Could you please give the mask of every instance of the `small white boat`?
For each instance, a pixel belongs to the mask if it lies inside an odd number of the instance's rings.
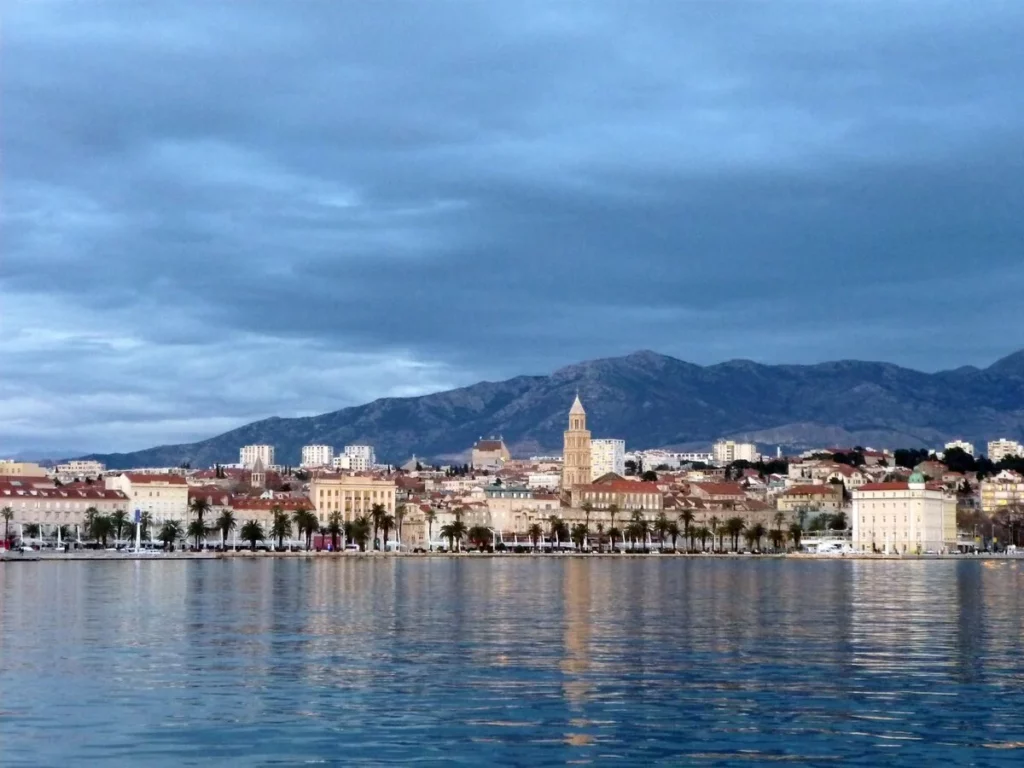
[[[837,555],[853,554],[853,549],[849,542],[839,539],[825,540],[818,543],[816,553],[820,555]]]

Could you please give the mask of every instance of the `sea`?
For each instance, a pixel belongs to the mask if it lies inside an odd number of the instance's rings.
[[[750,765],[764,763],[823,765],[1024,765],[1024,562],[1011,560],[829,560],[691,557],[364,557],[360,556],[0,563],[0,766],[359,765]]]

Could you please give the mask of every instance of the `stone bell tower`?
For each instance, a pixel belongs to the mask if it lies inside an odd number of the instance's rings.
[[[576,486],[591,483],[591,435],[586,426],[586,414],[578,394],[569,412],[569,428],[564,433],[562,483],[562,491],[569,491]]]

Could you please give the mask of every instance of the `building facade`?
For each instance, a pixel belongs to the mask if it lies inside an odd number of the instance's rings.
[[[980,501],[982,512],[991,515],[1003,509],[1012,508],[1019,508],[1024,509],[1024,477],[1015,472],[1004,470],[993,477],[983,480],[980,484]]]
[[[257,460],[262,460],[263,466],[268,467],[275,464],[275,449],[273,445],[263,444],[243,446],[240,451],[240,457],[239,462],[243,468],[250,469],[255,465]]]
[[[987,446],[988,457],[992,462],[996,463],[1009,456],[1024,456],[1024,445],[1016,441],[1003,438],[998,440],[990,441]]]
[[[974,456],[974,451],[975,449],[973,444],[969,442],[961,440],[954,440],[956,441],[947,442],[943,448],[947,451],[954,449],[960,449],[969,455]]]
[[[105,478],[106,488],[122,492],[129,500],[128,512],[133,514],[136,509],[142,512],[149,512],[155,525],[169,520],[186,521],[189,507],[188,492],[189,488],[184,477],[173,474],[156,475],[135,473],[123,473]]]
[[[595,480],[604,475],[611,473],[621,476],[625,474],[625,441],[620,439],[591,439],[591,479]]]
[[[591,464],[591,434],[586,427],[586,413],[577,394],[569,413],[569,429],[564,432],[562,479],[562,491],[570,491],[574,486],[589,484],[592,479]]]
[[[350,475],[325,474],[314,477],[310,483],[310,497],[322,524],[326,522],[333,511],[341,512],[343,520],[350,521],[364,515],[369,515],[374,504],[382,504],[389,514],[394,514],[396,502],[396,486],[394,481]]]
[[[331,445],[315,444],[311,445],[303,446],[301,454],[301,467],[306,468],[331,467],[334,459],[334,449]]]
[[[46,470],[38,464],[31,462],[21,462],[10,460],[0,460],[0,477],[17,478],[42,478],[47,476]]]
[[[720,440],[713,445],[712,454],[714,462],[721,465],[729,464],[735,461],[747,461],[753,463],[757,462],[758,456],[756,445],[752,443],[740,443],[730,440]]]
[[[42,488],[4,483],[0,489],[0,508],[10,507],[13,512],[12,525],[23,524],[37,524],[42,526],[42,535],[47,536],[54,532],[57,526],[77,526],[80,534],[85,523],[88,510],[94,508],[100,515],[110,515],[116,511],[130,511],[130,501],[126,495],[119,491],[107,489],[98,484],[89,487],[63,488]]]
[[[72,460],[55,466],[56,471],[59,475],[95,477],[103,473],[106,469],[104,464],[100,462],[92,460]]]
[[[376,458],[373,446],[361,444],[346,445],[344,449],[344,454],[347,458],[347,462],[348,466],[343,468],[353,471],[370,471],[376,464]]]
[[[799,485],[788,488],[776,498],[776,506],[778,510],[789,514],[803,511],[810,512],[824,512],[837,513],[844,507],[843,486],[829,483],[820,485]]]
[[[620,478],[609,478],[597,483],[580,484],[573,487],[571,494],[572,508],[581,509],[584,504],[588,504],[595,510],[608,510],[613,504],[620,512],[629,512],[638,510],[659,511],[663,508],[663,494],[655,483],[633,481]]]
[[[492,471],[500,470],[511,458],[510,452],[502,439],[498,438],[485,439],[481,438],[473,446],[471,452],[471,465],[474,469]]]
[[[853,492],[852,523],[852,544],[856,551],[904,554],[953,552],[957,550],[956,513],[956,497],[945,492],[940,485],[926,483],[923,475],[915,473],[905,482],[868,483]]]

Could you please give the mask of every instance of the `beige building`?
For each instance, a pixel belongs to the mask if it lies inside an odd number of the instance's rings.
[[[989,442],[987,447],[988,457],[992,462],[996,463],[1009,456],[1024,456],[1024,446],[1019,442],[1003,438],[1001,439]]]
[[[617,474],[621,476],[625,474],[625,441],[620,439],[591,439],[591,477],[593,481],[609,473]]]
[[[562,479],[562,491],[570,491],[574,486],[590,484],[592,480],[591,461],[591,434],[586,427],[586,413],[577,394],[569,413],[569,429],[564,433]]]
[[[19,462],[11,460],[0,460],[0,477],[17,478],[40,478],[48,476],[46,470],[38,464],[30,462]]]
[[[926,483],[923,475],[915,473],[905,482],[869,483],[853,492],[852,522],[853,526],[852,541],[855,551],[907,554],[956,551],[956,500],[954,495],[946,493],[940,485]]]
[[[1005,508],[1016,507],[1024,508],[1024,477],[1013,471],[1004,470],[994,477],[983,480],[980,485],[980,498],[982,511],[989,515],[993,514]]]
[[[394,515],[396,500],[396,486],[393,481],[361,476],[329,474],[319,474],[310,481],[310,498],[322,523],[335,511],[341,512],[344,520],[349,521],[370,513],[374,504],[382,504],[390,514]]]
[[[130,501],[126,495],[116,490],[108,490],[97,484],[93,486],[68,488],[43,488],[6,483],[0,489],[0,508],[10,507],[14,513],[12,524],[38,524],[43,526],[43,535],[50,535],[58,525],[84,527],[87,511],[93,507],[102,515],[109,515],[117,511],[130,511]]]
[[[161,524],[166,521],[175,520],[184,523],[187,518],[189,503],[188,493],[189,487],[184,477],[172,474],[123,473],[105,478],[106,488],[122,492],[129,500],[128,512],[133,514],[135,510],[149,512],[155,524]]]
[[[571,493],[573,509],[579,509],[588,502],[594,510],[607,510],[613,503],[622,513],[636,510],[659,511],[663,508],[663,494],[655,483],[631,481],[618,477],[607,477],[594,483],[574,486]]]
[[[317,444],[311,445],[303,446],[301,452],[301,466],[304,468],[310,468],[331,467],[334,459],[334,449],[331,445]]]
[[[471,465],[474,469],[492,471],[496,471],[500,469],[511,459],[511,455],[502,439],[498,438],[479,439],[474,445],[471,452]]]
[[[816,512],[822,511],[836,513],[843,507],[843,486],[836,484],[825,484],[823,485],[800,485],[789,488],[776,498],[776,506],[779,511],[790,513],[797,513],[801,511]]]
[[[719,465],[723,465],[742,460],[754,463],[758,461],[758,453],[755,443],[740,443],[730,440],[720,440],[713,445],[712,451],[713,461]]]
[[[71,460],[65,463],[59,464],[55,468],[58,475],[64,475],[80,477],[95,477],[102,474],[106,469],[104,464],[100,462],[92,460]]]
[[[251,469],[255,465],[257,460],[262,460],[264,467],[269,467],[275,465],[275,449],[273,445],[264,444],[244,445],[240,450],[240,455],[239,462],[243,468]]]

